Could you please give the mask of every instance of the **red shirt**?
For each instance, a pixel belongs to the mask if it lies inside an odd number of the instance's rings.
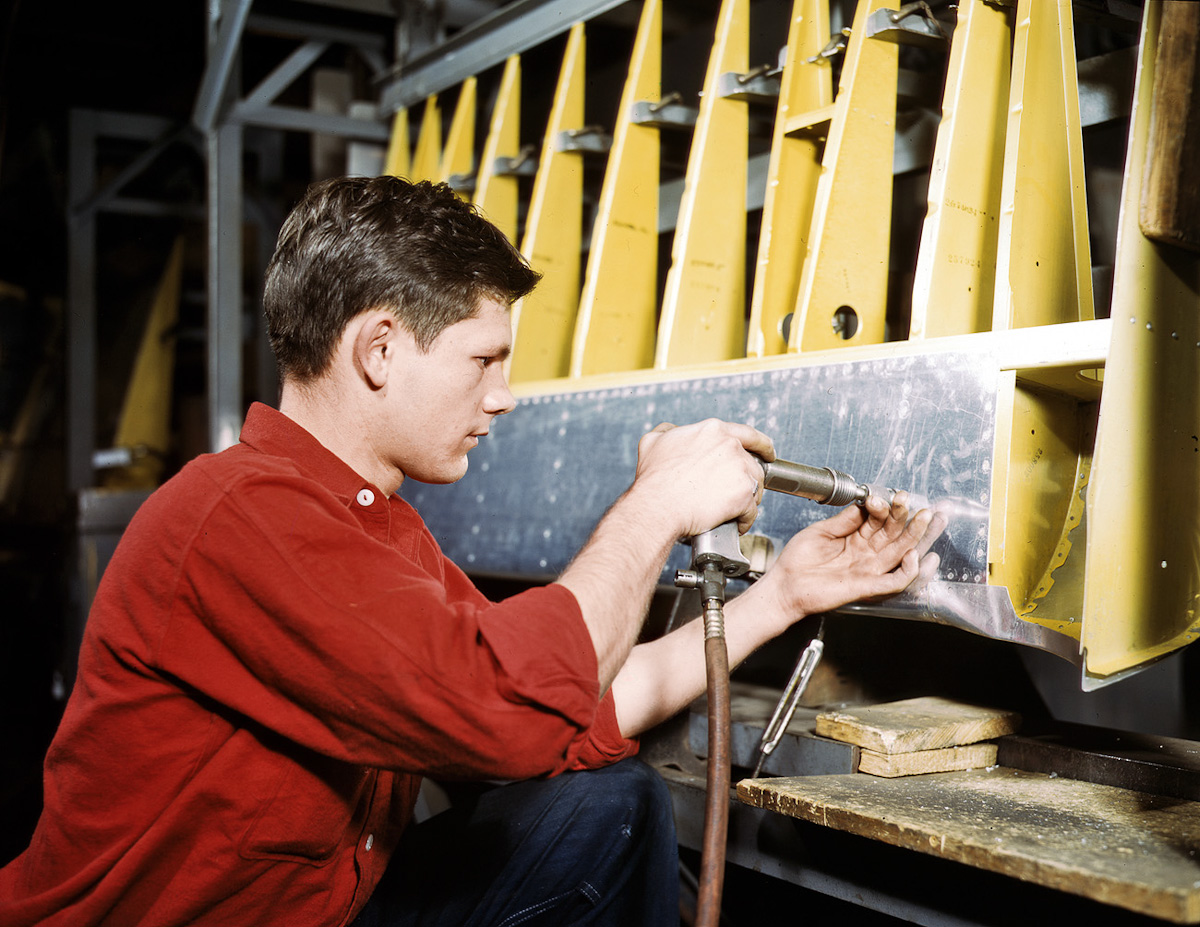
[[[374,889],[411,814],[421,778],[519,779],[609,763],[636,751],[618,732],[611,696],[599,697],[595,654],[574,597],[561,585],[535,588],[493,605],[443,555],[417,513],[399,497],[386,498],[282,413],[255,405],[237,447],[193,461],[148,500],[134,518],[103,577],[84,633],[77,682],[45,762],[45,806],[29,849],[0,872],[0,925],[336,925],[350,922]]]

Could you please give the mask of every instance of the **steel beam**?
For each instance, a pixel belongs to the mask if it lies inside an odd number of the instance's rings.
[[[75,110],[70,113],[69,187],[71,207],[68,214],[67,421],[67,487],[74,492],[93,485],[92,453],[95,445],[96,304],[95,291],[96,258],[95,239],[95,211],[73,208],[90,193],[93,184],[96,134],[96,118],[92,112]]]
[[[285,38],[351,46],[361,51],[370,51],[383,54],[387,49],[388,44],[384,35],[360,30],[294,20],[255,13],[247,18],[246,31]]]
[[[429,96],[456,85],[470,76],[502,63],[511,55],[539,45],[564,33],[575,23],[587,21],[622,4],[626,0],[519,0],[458,33],[432,50],[400,68],[399,72],[382,90],[380,104],[381,117],[387,118],[400,108],[412,106]]]
[[[203,132],[211,131],[218,119],[220,109],[226,97],[230,75],[235,65],[252,0],[209,0],[210,31],[215,32],[208,56],[208,61],[192,117],[193,124]]]
[[[324,41],[309,40],[296,49],[265,78],[241,102],[247,107],[264,107],[273,102],[278,95],[309,69],[329,47],[329,43]]]
[[[318,133],[386,144],[391,134],[388,127],[378,122],[332,113],[321,113],[292,107],[276,106],[252,106],[243,101],[234,106],[229,116],[228,123],[290,131]]]
[[[208,397],[209,449],[217,452],[237,442],[243,415],[241,394],[242,374],[242,181],[241,160],[242,148],[241,125],[226,122],[208,134],[208,344]]]

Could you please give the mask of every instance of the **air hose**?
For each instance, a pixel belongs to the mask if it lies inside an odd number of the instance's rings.
[[[729,794],[731,783],[731,746],[730,690],[728,656],[725,638],[722,603],[718,602],[713,607],[706,606],[704,615],[708,729],[707,788],[696,921],[697,927],[717,927],[720,914],[728,826]]]
[[[691,570],[677,570],[675,586],[700,589],[703,608],[708,723],[707,790],[697,898],[696,927],[718,927],[723,889],[731,780],[731,735],[729,670],[723,611],[727,579],[743,575],[751,568],[740,548],[737,522],[728,522],[691,539],[693,552]],[[780,460],[763,463],[763,488],[829,505],[863,504],[872,491],[890,500],[895,491],[861,484],[841,471]]]
[[[704,644],[707,686],[708,749],[706,773],[707,786],[700,870],[698,882],[696,927],[717,927],[723,888],[731,780],[731,747],[730,692],[728,654],[725,637],[723,610],[727,572],[733,576],[738,567],[716,554],[696,553],[693,564],[697,569],[677,572],[676,585],[700,589],[703,606]]]

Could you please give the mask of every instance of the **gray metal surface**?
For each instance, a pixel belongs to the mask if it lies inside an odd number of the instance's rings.
[[[772,437],[780,457],[843,470],[860,481],[906,489],[949,510],[955,517],[935,548],[942,555],[941,580],[978,585],[986,580],[988,512],[994,439],[996,385],[995,364],[975,355],[946,353],[799,367],[525,397],[511,415],[494,423],[491,435],[472,453],[469,474],[457,484],[439,487],[407,482],[403,493],[421,512],[448,555],[466,569],[482,573],[538,577],[556,576],[578,551],[605,510],[629,484],[635,471],[638,438],[661,421],[683,423],[713,416],[752,424]],[[834,514],[831,509],[804,500],[768,492],[754,530],[780,545],[805,526]],[[664,573],[664,583],[686,562],[687,550],[680,544]]]
[[[222,123],[207,134],[207,208],[208,212],[207,321],[207,386],[210,450],[219,451],[236,443],[244,415],[242,392],[243,307],[242,302],[242,226],[243,220],[242,127],[234,123]]]
[[[252,0],[208,0],[208,17],[209,47],[207,63],[192,115],[193,124],[201,131],[207,133],[213,131],[228,97],[229,86],[234,72],[242,37]]]
[[[1189,740],[1075,724],[1056,724],[1051,731],[999,737],[997,762],[1001,765],[1191,801],[1200,800],[1200,743]]]
[[[846,606],[843,611],[944,624],[997,640],[1020,644],[1049,652],[1081,668],[1082,658],[1077,640],[1040,625],[1022,620],[1017,616],[1006,588],[962,582],[950,582],[939,579],[879,603]]]
[[[917,503],[945,513],[949,524],[932,549],[942,558],[937,576],[927,584],[881,602],[848,607],[848,611],[945,624],[994,639],[1039,648],[1080,666],[1079,646],[1072,638],[1017,617],[1006,588],[987,585],[987,552],[997,387],[995,359],[971,353],[927,353],[581,391],[544,394],[521,399],[512,415],[495,423],[490,436],[473,452],[468,475],[456,485],[430,486],[408,481],[402,493],[420,510],[446,554],[470,572],[551,580],[583,545],[608,505],[629,485],[635,469],[638,438],[661,421],[683,423],[713,417],[746,422],[771,435],[781,458],[845,471],[858,481],[910,491]],[[829,507],[776,493],[766,493],[753,532],[767,536],[778,550],[793,534],[833,513]],[[677,545],[661,577],[665,586],[689,563],[688,547]],[[732,595],[742,581],[731,582]]]
[[[796,776],[850,774],[858,771],[859,747],[814,735],[817,710],[800,708],[782,736],[777,747],[764,762],[761,772],[769,776]],[[766,720],[762,717],[754,719],[734,715],[731,720],[730,738],[732,763],[736,768],[752,770],[758,759],[758,750]],[[689,745],[696,756],[706,758],[708,754],[708,718],[695,709],[688,716]]]

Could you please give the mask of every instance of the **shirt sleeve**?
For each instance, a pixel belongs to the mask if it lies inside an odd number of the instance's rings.
[[[158,667],[227,707],[302,745],[347,761],[446,778],[528,778],[596,764],[632,748],[619,738],[610,699],[600,700],[595,654],[574,596],[558,584],[532,589],[493,605],[479,595],[452,600],[443,579],[391,546],[372,538],[332,494],[314,493],[308,480],[275,477],[243,479],[215,505],[188,547],[155,651]]]
[[[571,769],[596,769],[637,754],[639,747],[639,741],[622,736],[616,715],[615,702],[610,688],[601,699],[584,745],[571,765]],[[483,600],[482,595],[462,570],[453,561],[445,558],[432,535],[427,535],[429,544],[435,549],[445,571],[447,588],[451,590],[465,590],[464,594],[474,594]],[[547,589],[560,590],[569,600],[562,603],[563,611],[578,616],[578,627],[583,627],[583,620],[576,598],[564,587],[555,585]],[[524,649],[519,635],[510,642],[512,652],[519,659]],[[506,630],[513,631],[515,626],[509,625]],[[589,635],[586,646],[592,647]]]
[[[639,747],[639,741],[622,736],[616,715],[615,702],[610,688],[601,700],[594,723],[589,732],[588,740],[577,756],[572,768],[577,769],[594,769],[606,766],[637,754]]]

